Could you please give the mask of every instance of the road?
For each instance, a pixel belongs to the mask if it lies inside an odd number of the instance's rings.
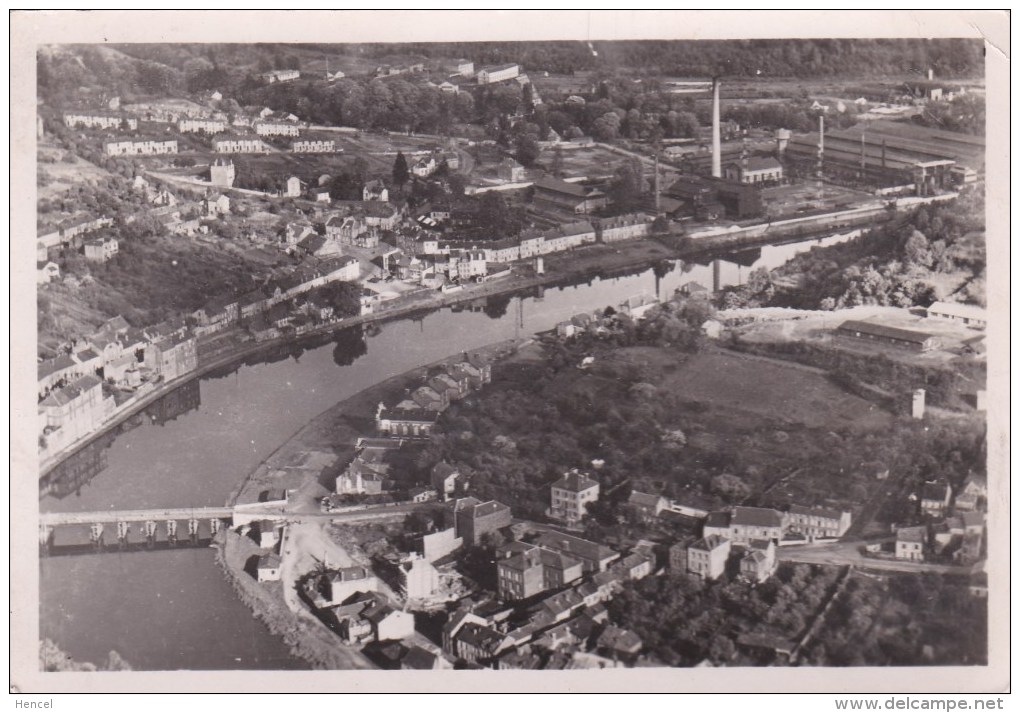
[[[913,573],[928,572],[947,574],[967,575],[973,573],[975,567],[967,567],[929,563],[878,559],[863,556],[858,549],[866,543],[859,541],[820,545],[807,545],[787,546],[778,548],[779,561],[812,564],[822,564],[838,566],[850,565],[861,568]]]

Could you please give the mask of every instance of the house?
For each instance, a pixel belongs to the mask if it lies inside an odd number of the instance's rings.
[[[207,216],[214,217],[221,215],[227,215],[230,211],[230,200],[226,195],[220,194],[214,194],[203,199],[202,206],[205,211]]]
[[[125,352],[119,357],[113,360],[104,366],[104,371],[103,375],[105,380],[119,385],[138,386],[141,382],[141,376],[138,369],[139,363],[137,358],[133,352]]]
[[[965,512],[983,510],[987,496],[987,485],[985,477],[977,474],[971,473],[967,477],[959,494],[957,494],[954,504],[956,512]]]
[[[306,238],[315,234],[315,230],[310,223],[302,221],[292,222],[287,224],[284,235],[284,242],[289,246],[296,245]]]
[[[732,543],[726,538],[715,535],[708,535],[687,546],[687,572],[709,580],[719,578],[725,571],[726,563],[729,558]]]
[[[369,621],[376,641],[399,640],[414,636],[414,617],[410,612],[400,611],[387,603],[385,604],[376,604],[363,610],[362,616]]]
[[[334,605],[344,602],[356,594],[374,592],[379,591],[379,580],[368,568],[360,566],[343,567],[328,577],[329,600]]]
[[[518,64],[512,63],[485,67],[478,70],[476,77],[477,83],[480,85],[492,84],[517,78],[520,74],[520,68]]]
[[[651,574],[655,564],[655,555],[650,551],[634,551],[616,563],[612,565],[612,570],[622,572],[626,579],[631,580],[641,579]]]
[[[202,133],[211,135],[222,132],[226,130],[226,122],[222,120],[210,118],[186,118],[179,119],[177,126],[179,133]]]
[[[748,545],[752,539],[761,539],[779,541],[783,538],[784,520],[782,513],[772,509],[739,506],[734,508],[730,521],[729,539],[735,544]]]
[[[412,164],[410,170],[412,174],[420,178],[426,178],[436,171],[438,167],[434,156],[431,155],[420,159]]]
[[[413,402],[423,409],[434,411],[438,413],[446,409],[449,404],[445,397],[437,392],[429,386],[420,386],[412,392],[410,397]]]
[[[724,172],[724,177],[728,180],[744,184],[777,184],[783,180],[783,166],[778,160],[772,157],[752,157],[741,160],[740,162],[727,165]]]
[[[599,496],[600,487],[598,482],[581,473],[577,469],[573,469],[551,485],[551,505],[549,513],[550,517],[561,520],[569,524],[574,524],[580,521],[587,513],[587,504],[596,501]]]
[[[938,337],[928,333],[892,327],[868,321],[848,320],[841,324],[836,330],[836,336],[859,342],[873,342],[921,352],[929,351],[940,346],[940,341]]]
[[[276,522],[269,520],[262,520],[257,522],[256,540],[260,549],[272,549],[276,547],[279,541],[279,528]]]
[[[934,517],[940,517],[946,514],[952,494],[951,486],[947,482],[939,480],[926,482],[923,484],[920,500],[920,506],[922,513]]]
[[[216,153],[225,154],[264,153],[268,150],[261,139],[248,136],[228,135],[217,138],[213,140],[213,148]]]
[[[164,382],[168,382],[197,369],[197,347],[194,337],[179,333],[175,333],[157,339],[148,345],[145,351],[144,365],[155,374],[160,376]]]
[[[398,581],[400,592],[406,599],[419,599],[431,596],[440,587],[440,579],[438,570],[427,560],[420,555],[410,554],[397,565]]]
[[[473,61],[465,59],[458,59],[453,62],[451,69],[457,74],[464,77],[471,77],[474,73],[474,65]]]
[[[389,198],[388,190],[380,179],[376,179],[366,183],[363,189],[362,201],[379,201],[388,202]]]
[[[47,284],[51,281],[60,278],[60,271],[59,267],[55,262],[48,261],[37,261],[37,284]]]
[[[455,84],[448,81],[444,81],[438,85],[438,88],[441,92],[451,94],[459,94],[459,86]]]
[[[70,128],[92,128],[122,130],[137,130],[138,126],[137,119],[125,113],[117,112],[82,109],[69,111],[63,114],[64,125]]]
[[[215,159],[210,166],[210,180],[213,185],[229,188],[233,186],[236,176],[236,170],[233,161],[228,159]]]
[[[604,193],[595,189],[589,189],[576,183],[572,183],[553,177],[546,176],[534,181],[534,200],[537,205],[579,214],[591,213],[608,205],[608,199]]]
[[[745,552],[740,561],[740,575],[745,579],[753,583],[760,583],[764,582],[775,573],[778,563],[776,555],[776,546],[774,540],[752,540],[748,545]]]
[[[450,495],[455,492],[457,481],[460,477],[460,470],[443,461],[434,466],[431,471],[431,477],[430,482],[443,500],[448,500]]]
[[[895,558],[913,561],[923,561],[925,557],[925,548],[927,537],[926,527],[920,526],[901,528],[896,532]]]
[[[492,658],[499,652],[506,637],[493,628],[472,622],[469,622],[461,626],[454,640],[456,657],[468,663],[484,662]]]
[[[455,530],[455,536],[463,539],[464,544],[468,546],[478,544],[483,536],[510,525],[512,521],[511,508],[506,505],[494,500],[482,502],[475,498],[469,497],[456,500],[450,509]]]
[[[668,505],[666,499],[660,495],[653,495],[642,493],[638,491],[632,491],[628,500],[628,505],[630,509],[636,516],[645,521],[656,518]]]
[[[610,624],[598,637],[597,648],[615,660],[623,658],[627,659],[636,657],[642,647],[642,641],[634,632]]]
[[[57,450],[92,432],[111,415],[114,407],[113,397],[104,397],[102,383],[98,377],[93,374],[88,374],[77,379],[68,385],[54,390],[39,403],[39,412],[43,435],[51,449]]]
[[[300,78],[300,71],[295,69],[282,69],[278,70],[274,70],[262,73],[258,76],[264,83],[269,84],[294,80]]]
[[[497,168],[497,176],[502,180],[510,182],[517,182],[525,180],[526,176],[526,170],[523,165],[511,158],[507,157],[500,162]]]
[[[596,225],[597,238],[599,242],[608,243],[637,238],[646,236],[650,231],[652,220],[643,214],[633,213],[600,220]]]
[[[927,318],[950,320],[966,325],[983,328],[987,326],[987,319],[986,310],[978,306],[958,303],[952,303],[937,301],[927,308]]]
[[[382,435],[392,437],[427,438],[439,417],[436,412],[418,408],[402,408],[388,409],[380,403],[377,410],[376,419],[376,429]]]
[[[147,155],[178,154],[178,144],[177,140],[154,139],[110,141],[104,144],[104,151],[107,156]]]
[[[284,136],[297,137],[300,133],[300,127],[294,123],[274,121],[256,121],[253,126],[257,136],[266,137]]]
[[[401,669],[406,670],[434,670],[447,669],[451,666],[442,656],[428,651],[418,645],[414,645],[407,652],[401,660]]]
[[[337,153],[336,140],[314,139],[300,141],[294,141],[291,145],[291,153]]]
[[[496,563],[498,592],[501,599],[508,601],[526,599],[547,590],[560,588],[581,578],[583,571],[583,564],[579,559],[537,546],[518,542],[511,542],[498,549]]]
[[[849,511],[840,511],[827,508],[808,507],[797,505],[791,505],[786,518],[788,531],[805,535],[810,542],[819,539],[842,537],[850,527],[852,518]]]
[[[257,567],[257,582],[279,581],[281,574],[281,558],[275,553],[259,556]]]
[[[585,573],[605,573],[612,563],[620,558],[620,554],[606,546],[564,533],[552,531],[542,531],[535,540],[534,544],[546,549],[580,560],[583,565]]]

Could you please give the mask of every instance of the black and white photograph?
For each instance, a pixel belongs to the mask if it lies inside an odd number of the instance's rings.
[[[23,75],[12,77],[12,285],[24,288],[12,338],[12,477],[13,597],[12,691],[287,691],[289,675],[394,690],[510,689],[635,690],[627,681],[650,680],[655,690],[1000,691],[1009,689],[1008,171],[1008,13],[845,12],[843,24],[795,12],[734,13],[587,11],[542,11],[49,12],[14,12]]]

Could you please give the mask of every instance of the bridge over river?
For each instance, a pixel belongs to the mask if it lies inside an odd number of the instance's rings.
[[[178,540],[178,526],[183,524],[188,538],[194,541],[201,539],[201,534],[206,530],[211,538],[224,527],[240,527],[261,521],[270,521],[273,525],[310,521],[325,522],[351,522],[384,518],[403,515],[424,506],[416,503],[403,503],[375,506],[357,506],[333,512],[303,511],[288,508],[284,501],[215,507],[144,509],[62,513],[41,513],[39,520],[40,546],[45,554],[53,545],[56,531],[61,528],[89,527],[89,540],[96,548],[101,549],[108,531],[123,545],[131,536],[133,526],[140,526],[139,531],[150,544],[162,535],[172,544]]]

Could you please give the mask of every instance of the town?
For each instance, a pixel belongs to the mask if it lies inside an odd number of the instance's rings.
[[[209,534],[222,569],[246,607],[314,667],[406,669],[599,669],[662,666],[975,664],[985,662],[989,487],[985,464],[984,86],[967,42],[932,45],[930,67],[914,78],[772,81],[703,72],[639,73],[640,44],[616,50],[631,59],[612,72],[585,43],[541,43],[512,55],[466,44],[365,51],[337,46],[175,50],[155,64],[143,48],[44,47],[39,57],[37,270],[40,497],[64,497],[50,472],[178,389],[270,349],[429,311],[635,268],[711,266],[712,283],[686,279],[668,291],[603,300],[537,333],[455,354],[354,394],[272,452],[231,495]],[[178,544],[177,520],[153,517],[139,529],[110,515],[117,543],[91,522],[88,551],[124,550]],[[773,269],[757,268],[724,285],[719,255],[759,255],[766,246],[831,238]],[[131,67],[133,88],[82,76],[90,66]],[[60,528],[42,528],[41,550],[59,551]],[[923,586],[941,593],[922,605],[915,593]],[[958,642],[931,634],[951,626]],[[206,542],[192,517],[191,540]],[[875,53],[900,51],[875,40]]]

